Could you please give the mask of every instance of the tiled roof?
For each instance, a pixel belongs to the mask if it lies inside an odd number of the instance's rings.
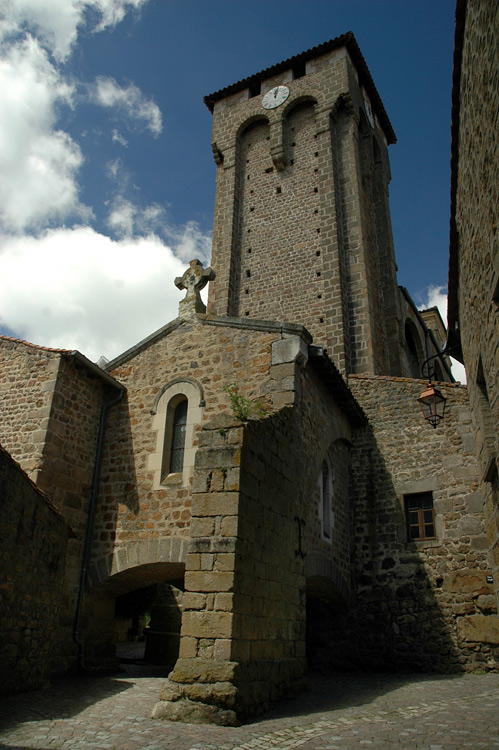
[[[32,348],[41,350],[49,352],[64,354],[71,354],[72,350],[63,349],[46,347],[46,346],[39,345],[20,339],[3,335],[0,335],[1,340],[9,341],[22,344]]]
[[[284,70],[297,66],[328,52],[342,47],[346,48],[357,70],[360,82],[364,87],[371,101],[372,107],[376,114],[389,143],[396,143],[396,137],[383,104],[374,83],[366,63],[352,31],[349,32],[285,60],[211,94],[205,96],[203,100],[212,113],[216,102],[241,90],[252,86],[263,80],[273,76]]]

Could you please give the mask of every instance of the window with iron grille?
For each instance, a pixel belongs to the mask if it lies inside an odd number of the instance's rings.
[[[409,541],[419,541],[429,539],[435,539],[436,535],[435,530],[435,516],[433,500],[433,496],[431,492],[422,493],[407,495],[404,497],[406,518]]]

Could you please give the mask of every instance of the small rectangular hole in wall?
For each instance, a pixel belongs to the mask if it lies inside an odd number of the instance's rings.
[[[277,186],[276,189],[276,194],[281,194],[282,190],[280,186]]]
[[[317,297],[318,299],[322,299],[322,294],[318,294]]]
[[[317,277],[320,277],[321,276],[321,272],[319,271],[317,271],[316,274]]]
[[[324,322],[324,318],[322,317],[320,317],[319,320],[320,323],[323,323]]]
[[[318,235],[320,232],[320,228],[316,228],[318,229],[316,231]]]
[[[261,92],[261,86],[260,81],[258,81],[251,84],[250,83],[249,90],[249,97],[252,98],[259,95]]]
[[[318,157],[318,152],[315,152],[314,155],[316,157]]]
[[[267,173],[271,173],[272,172],[274,168],[273,167],[269,167],[265,169],[266,174]]]
[[[293,141],[291,144],[291,147],[295,147],[296,145],[295,141],[294,143]]]
[[[248,268],[248,270],[246,270],[246,275],[247,277],[251,277],[251,272]]]
[[[318,209],[315,209],[314,212],[314,214],[318,214]]]
[[[250,175],[247,175],[247,180],[250,180]]]
[[[318,192],[318,188],[316,186],[314,189],[314,193],[317,193]]]
[[[249,294],[249,289],[246,288],[245,290],[245,294]]]
[[[253,212],[254,210],[254,206],[250,207],[250,212]]]
[[[245,314],[245,316],[249,316],[249,311],[246,311]]]
[[[306,65],[304,60],[303,62],[299,62],[294,65],[292,69],[292,72],[293,80],[303,77],[306,75]]]
[[[321,253],[320,254],[320,250],[317,250],[316,252],[316,256],[319,257]]]
[[[290,165],[293,165],[294,164],[294,160],[292,158],[290,161]]]
[[[252,252],[252,248],[248,248],[247,252],[250,253]]]

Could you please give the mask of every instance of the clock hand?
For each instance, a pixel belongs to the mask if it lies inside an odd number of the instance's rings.
[[[279,90],[277,86],[274,92],[274,98],[277,98],[278,90]]]

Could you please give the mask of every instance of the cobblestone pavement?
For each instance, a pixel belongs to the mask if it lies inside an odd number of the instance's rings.
[[[50,688],[5,699],[0,704],[0,747],[15,750],[57,748],[75,750],[286,750],[299,747],[308,750],[407,749],[418,748],[428,750],[499,749],[499,674],[471,675],[403,675],[343,673],[311,677],[309,690],[244,726],[236,728],[179,724],[149,719],[164,678],[160,668],[128,664],[123,672],[113,676],[66,678],[54,680]]]

